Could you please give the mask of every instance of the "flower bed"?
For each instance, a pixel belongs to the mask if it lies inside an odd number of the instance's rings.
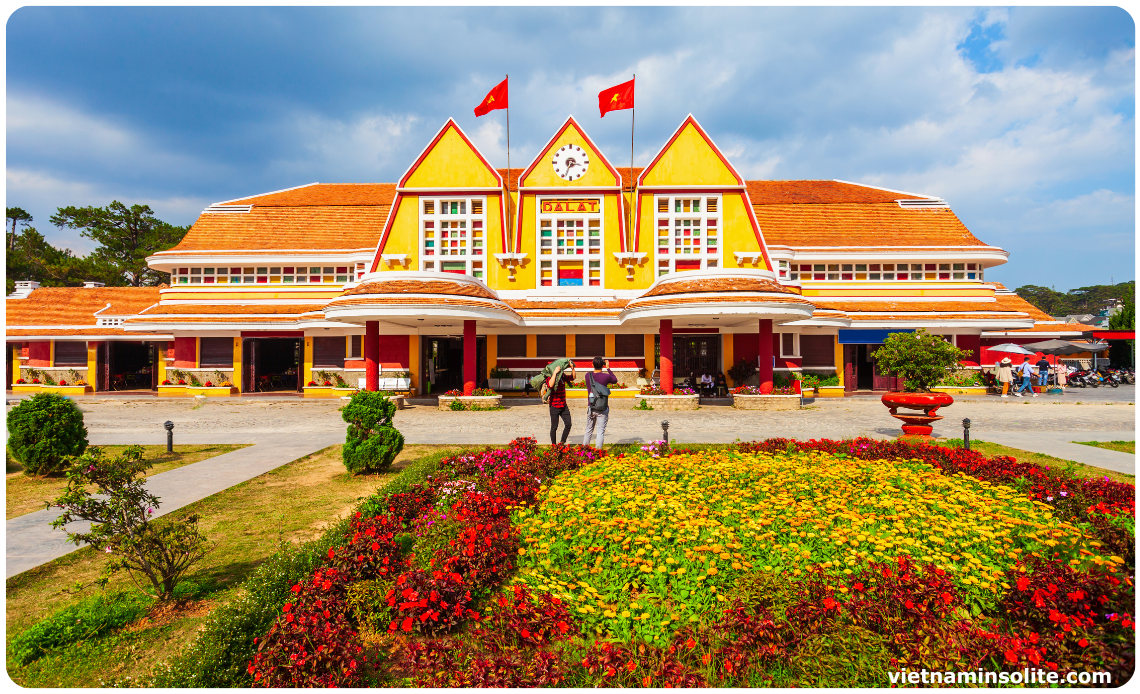
[[[1092,521],[1066,520],[1064,511],[1088,503],[1088,517],[1134,521],[1134,488],[1098,480],[1073,480],[1005,458],[894,442],[769,440],[717,451],[684,452],[653,443],[633,455],[608,456],[589,448],[563,445],[537,452],[532,438],[509,446],[446,458],[422,483],[399,486],[365,505],[319,566],[282,595],[277,621],[259,641],[247,671],[255,686],[351,686],[365,683],[416,687],[849,685],[883,681],[897,670],[1104,670],[1118,683],[1131,674],[1133,563],[1094,543]],[[1018,487],[1001,485],[1011,474],[1030,481]]]
[[[802,408],[801,395],[797,394],[759,394],[733,393],[733,407],[737,409],[752,410],[766,410],[770,411],[783,410],[797,410]]]
[[[475,388],[471,395],[464,395],[461,390],[451,390],[438,397],[438,409],[442,411],[450,410],[457,411],[490,410],[501,409],[502,395],[490,389]]]

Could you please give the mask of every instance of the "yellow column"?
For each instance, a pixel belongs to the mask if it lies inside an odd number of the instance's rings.
[[[576,357],[576,334],[566,334],[566,357],[571,358]]]
[[[54,339],[49,342],[49,366],[54,367],[55,365],[55,358],[54,358],[56,342]]]
[[[195,355],[195,359],[194,361],[195,365],[195,369],[200,369],[201,353],[201,347],[200,343],[201,339],[200,337],[196,337]]]
[[[656,366],[654,353],[655,347],[655,340],[656,334],[651,333],[644,335],[644,349],[645,367],[647,371],[647,375],[651,375]]]
[[[735,365],[734,350],[734,338],[733,334],[722,334],[722,341],[723,368],[729,388],[735,386],[732,379],[728,374],[729,370]]]
[[[411,335],[409,338],[409,368],[412,388],[413,392],[418,392],[418,379],[420,371],[420,335]],[[489,352],[488,359],[492,358]]]
[[[12,380],[14,384],[20,377],[20,356],[21,348],[18,346],[12,348]]]
[[[305,336],[304,341],[303,370],[303,385],[307,385],[312,379],[313,355],[313,337]]]
[[[87,373],[86,380],[89,386],[94,390],[94,383],[97,372],[97,357],[98,343],[90,340],[87,344]],[[158,376],[160,384],[163,377],[161,369]]]
[[[243,363],[242,346],[242,338],[239,336],[235,336],[233,346],[233,373],[230,381],[240,394],[242,386],[242,367]]]
[[[528,334],[526,337],[526,358],[537,358],[537,334]]]
[[[838,342],[838,335],[836,335],[834,344],[835,352],[835,366],[839,385],[845,385],[844,380],[843,346]]]
[[[488,374],[495,369],[497,365],[497,334],[488,334],[486,338],[487,362]]]
[[[604,336],[605,340],[604,357],[611,357],[615,356],[616,348],[616,334],[607,334]]]

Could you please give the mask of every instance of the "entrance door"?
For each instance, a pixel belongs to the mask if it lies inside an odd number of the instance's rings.
[[[97,344],[96,355],[96,372],[91,379],[93,386],[96,391],[105,391],[109,390],[110,376],[110,368],[108,350],[108,342],[104,341]]]
[[[870,354],[878,346],[874,345],[857,345],[857,358],[858,374],[856,379],[857,385],[859,391],[868,391],[878,389],[877,376],[873,361]]]
[[[858,364],[858,345],[844,344],[843,349],[844,379],[844,391],[848,393],[857,391],[858,383],[857,379],[859,371]]]
[[[243,365],[242,370],[242,386],[241,391],[248,393],[257,392],[257,380],[256,357],[257,346],[258,340],[252,339],[243,339],[242,361]]]
[[[720,370],[720,357],[721,335],[717,334],[713,335],[674,334],[674,378],[686,378],[695,374],[698,377],[704,374],[717,375]]]

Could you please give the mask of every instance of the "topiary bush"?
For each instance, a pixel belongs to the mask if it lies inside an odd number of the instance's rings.
[[[342,417],[349,424],[342,456],[346,469],[353,474],[362,474],[383,472],[389,468],[404,446],[404,436],[391,424],[397,407],[386,395],[377,392],[359,391],[352,395],[350,402],[343,408]]]
[[[9,434],[8,445],[14,457],[23,465],[26,475],[61,475],[68,466],[70,457],[82,454],[88,448],[87,431],[84,425],[82,411],[71,399],[53,393],[39,393],[15,406],[8,414],[7,423]]]

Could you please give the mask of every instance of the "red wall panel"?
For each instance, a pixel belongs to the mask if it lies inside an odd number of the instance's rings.
[[[408,369],[410,365],[409,352],[410,336],[404,335],[379,335],[379,362],[383,368],[399,368]]]
[[[196,368],[197,362],[197,342],[195,337],[176,337],[175,340],[174,368]]]
[[[28,343],[28,359],[25,365],[35,367],[51,367],[51,349],[49,341],[34,341]]]

